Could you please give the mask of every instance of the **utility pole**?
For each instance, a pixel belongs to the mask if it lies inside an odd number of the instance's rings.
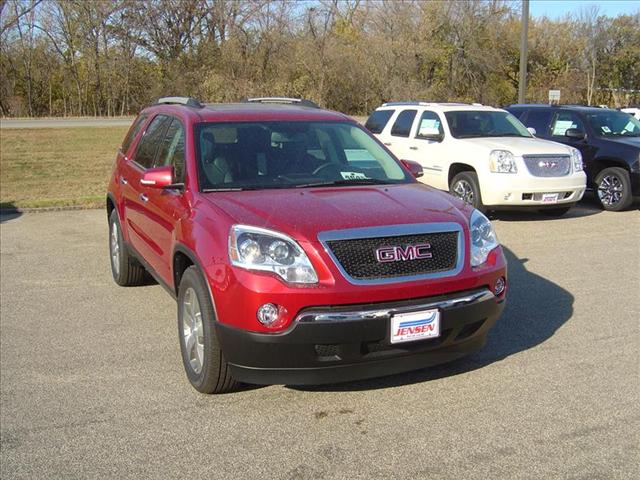
[[[519,82],[518,97],[518,103],[525,103],[527,80],[527,65],[528,43],[528,32],[529,10],[529,0],[522,0],[521,36],[520,57]]]

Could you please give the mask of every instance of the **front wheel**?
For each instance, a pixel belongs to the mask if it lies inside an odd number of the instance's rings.
[[[238,384],[232,377],[215,332],[214,324],[216,320],[214,310],[205,284],[196,267],[191,266],[184,273],[181,279],[178,294],[178,327],[183,364],[188,378],[193,387],[200,392],[209,394],[230,392],[236,389]]]
[[[471,171],[465,171],[456,175],[451,181],[449,190],[452,195],[457,197],[481,211],[485,212],[486,208],[482,202],[482,199],[477,174]]]
[[[595,180],[597,188],[597,194],[603,208],[610,211],[619,211],[627,209],[633,202],[629,172],[623,168],[619,167],[609,167],[601,171],[597,176]]]

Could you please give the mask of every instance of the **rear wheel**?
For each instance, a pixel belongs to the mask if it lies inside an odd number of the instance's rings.
[[[629,207],[633,201],[633,197],[631,189],[631,184],[628,171],[623,168],[617,167],[609,167],[601,171],[597,176],[595,181],[597,186],[597,194],[603,209],[611,211],[620,211]]]
[[[143,284],[147,278],[145,269],[132,257],[128,251],[123,239],[120,222],[115,208],[110,214],[109,225],[109,240],[111,267],[113,277],[115,282],[121,286],[135,286]]]
[[[486,208],[482,202],[482,201],[477,174],[471,171],[467,171],[457,174],[452,180],[450,186],[450,193],[483,212],[485,212]]]
[[[205,284],[196,267],[191,266],[184,273],[181,279],[178,294],[178,326],[183,364],[188,378],[193,387],[200,392],[209,394],[230,392],[238,388],[238,384],[232,377],[215,332],[214,324],[216,320],[214,310]]]

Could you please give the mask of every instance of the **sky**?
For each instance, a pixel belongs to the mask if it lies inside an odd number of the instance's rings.
[[[599,1],[585,0],[530,0],[529,7],[531,17],[539,17],[546,16],[552,19],[556,19],[561,18],[568,13],[576,13],[585,8],[595,5],[599,7],[599,14],[614,17],[623,14],[631,14],[640,12],[640,0],[603,0]]]

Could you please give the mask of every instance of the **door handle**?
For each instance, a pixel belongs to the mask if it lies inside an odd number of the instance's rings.
[[[139,197],[141,201],[147,203],[149,199],[147,195],[143,193],[139,195]]]
[[[391,146],[392,144],[388,142],[384,142],[384,145],[387,146]]]
[[[127,185],[128,183],[128,182],[124,177],[120,177],[120,183],[123,185]]]
[[[410,146],[409,149],[412,150],[418,150],[418,147],[414,146]]]

